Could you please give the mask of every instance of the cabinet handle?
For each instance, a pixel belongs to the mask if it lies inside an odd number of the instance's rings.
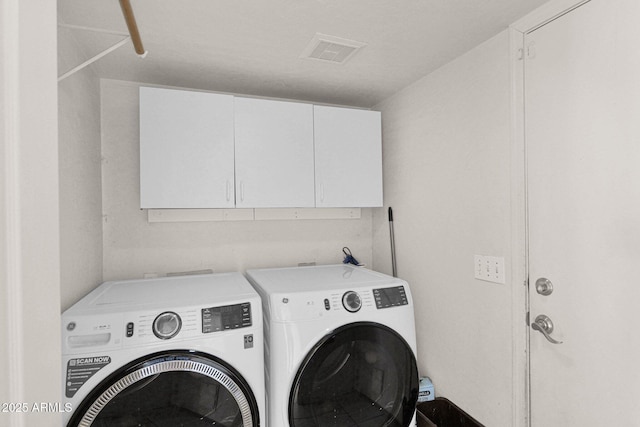
[[[231,191],[231,184],[229,180],[227,180],[226,183],[226,200],[229,201],[230,201]]]
[[[242,181],[240,184],[240,198],[243,203],[244,200],[244,184]]]
[[[324,202],[325,195],[324,192],[324,184],[321,184],[320,191],[321,189],[320,194],[321,192],[320,197],[321,202]]]

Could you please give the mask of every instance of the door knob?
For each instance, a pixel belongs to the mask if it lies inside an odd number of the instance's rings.
[[[543,314],[537,316],[535,320],[531,325],[532,328],[542,333],[548,341],[554,344],[562,344],[562,341],[557,341],[549,335],[553,332],[554,328],[553,323],[549,317]]]
[[[544,278],[539,278],[536,282],[535,284],[536,292],[541,295],[546,296],[550,295],[553,291],[553,286],[552,282],[548,279]]]

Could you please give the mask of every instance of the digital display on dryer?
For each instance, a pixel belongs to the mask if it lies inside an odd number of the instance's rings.
[[[380,309],[405,305],[408,305],[408,301],[406,293],[403,286],[397,286],[397,287],[373,289],[373,293],[377,309]]]
[[[240,304],[224,306],[205,308],[201,310],[202,316],[202,333],[209,333],[252,326],[250,302]]]

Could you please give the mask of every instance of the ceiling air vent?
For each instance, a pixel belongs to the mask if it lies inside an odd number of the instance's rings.
[[[300,58],[306,58],[341,64],[346,63],[349,59],[353,57],[358,50],[366,45],[365,43],[317,33],[302,53]]]

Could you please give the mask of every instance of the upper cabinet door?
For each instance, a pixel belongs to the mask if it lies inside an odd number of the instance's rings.
[[[234,206],[234,96],[190,91],[140,87],[140,164],[141,208],[225,208]]]
[[[381,112],[322,106],[314,106],[315,165],[316,207],[378,207],[383,205],[382,188]]]
[[[314,201],[313,105],[307,104],[235,97],[235,150],[236,172],[236,207],[251,208],[290,207],[314,207]]]

